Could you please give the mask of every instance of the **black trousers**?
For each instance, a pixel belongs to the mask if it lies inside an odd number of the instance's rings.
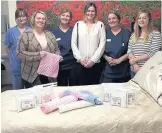
[[[49,78],[43,75],[38,75],[38,76],[33,83],[28,82],[23,79],[23,81],[25,88],[29,88],[34,86],[37,85],[45,84],[50,83],[49,79],[47,79]]]
[[[131,76],[129,75],[122,78],[108,78],[104,76],[103,75],[102,73],[100,80],[100,83],[121,83],[128,82],[131,78]]]
[[[69,70],[59,70],[58,77],[57,78],[58,86],[72,86],[74,84],[73,79],[76,77],[72,77],[75,75],[73,74],[72,73],[72,69],[67,69]]]
[[[74,84],[72,85],[88,85],[99,84],[99,81],[102,70],[102,67],[100,63],[96,63],[95,65],[90,68],[86,68],[79,63],[76,63],[74,68],[72,72],[73,76],[73,82]]]

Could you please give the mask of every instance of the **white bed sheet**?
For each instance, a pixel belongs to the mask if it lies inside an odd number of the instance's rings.
[[[150,97],[142,91],[138,91],[137,97],[137,101],[136,105],[129,106],[128,108],[123,108],[112,106],[107,103],[103,105],[93,106],[81,109],[71,111],[61,114],[58,112],[54,112],[47,115],[42,112],[39,107],[28,110],[18,113],[15,109],[14,99],[17,91],[13,90],[9,90],[1,93],[1,132],[4,133],[162,133],[162,108]],[[141,89],[137,87],[127,83],[130,88]],[[91,86],[92,88],[96,86]]]

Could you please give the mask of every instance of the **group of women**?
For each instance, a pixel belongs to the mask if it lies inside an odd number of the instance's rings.
[[[50,78],[43,75],[38,75],[37,71],[41,58],[48,52],[62,56],[62,59],[59,64],[59,72],[57,80],[59,86],[76,85],[87,85],[103,83],[120,83],[129,81],[139,70],[149,58],[153,56],[156,52],[161,50],[162,44],[162,38],[160,32],[152,30],[151,15],[147,10],[143,10],[138,13],[136,18],[134,32],[132,33],[128,30],[123,28],[120,22],[120,15],[116,12],[109,12],[107,15],[107,22],[109,26],[106,30],[103,22],[97,20],[97,7],[93,2],[85,4],[83,20],[76,22],[73,28],[69,26],[69,23],[72,18],[72,12],[68,9],[61,10],[59,17],[59,26],[54,29],[50,29],[51,31],[46,30],[47,20],[46,14],[42,11],[37,11],[32,15],[30,23],[32,28],[25,26],[28,17],[26,11],[23,9],[16,9],[15,17],[17,24],[16,26],[8,30],[5,41],[6,48],[9,50],[9,54],[13,88],[15,89],[28,88],[39,84],[43,84],[51,82]]]

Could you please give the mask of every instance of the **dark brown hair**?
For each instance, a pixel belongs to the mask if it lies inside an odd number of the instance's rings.
[[[22,8],[18,8],[15,12],[15,20],[18,18],[22,16],[24,16],[28,17],[27,11],[26,10]]]
[[[91,6],[95,8],[95,18],[97,15],[97,8],[95,4],[96,3],[89,2],[91,3],[87,3],[84,8],[84,14],[86,14],[86,12],[87,12],[89,7],[91,7]]]
[[[59,15],[60,17],[63,13],[67,13],[67,11],[70,15],[70,19],[72,19],[72,13],[70,9],[64,8],[60,11]]]
[[[119,21],[120,23],[121,18],[119,13],[115,11],[110,11],[112,12],[108,12],[107,17],[107,19],[109,14],[114,14],[117,18]]]

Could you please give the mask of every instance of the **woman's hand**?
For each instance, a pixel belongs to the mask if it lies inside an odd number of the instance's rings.
[[[63,61],[63,57],[61,55],[60,58],[59,62],[62,62]]]
[[[40,51],[40,54],[41,58],[42,58],[47,55],[47,52],[45,51]]]
[[[113,63],[116,64],[116,65],[121,63],[122,62],[120,58],[116,59],[113,59]]]
[[[83,66],[87,65],[86,64],[86,61],[81,59],[80,61],[79,59],[79,63]]]
[[[113,65],[114,63],[113,58],[108,56],[105,56],[105,60],[109,63],[107,64]]]
[[[132,65],[136,64],[136,62],[135,58],[131,58],[130,60],[129,58],[129,63]]]
[[[134,64],[133,66],[133,70],[136,74],[139,70],[141,68],[136,64]]]
[[[88,60],[86,64],[85,63],[84,67],[89,68],[90,68],[96,63],[92,62],[94,61]]]

